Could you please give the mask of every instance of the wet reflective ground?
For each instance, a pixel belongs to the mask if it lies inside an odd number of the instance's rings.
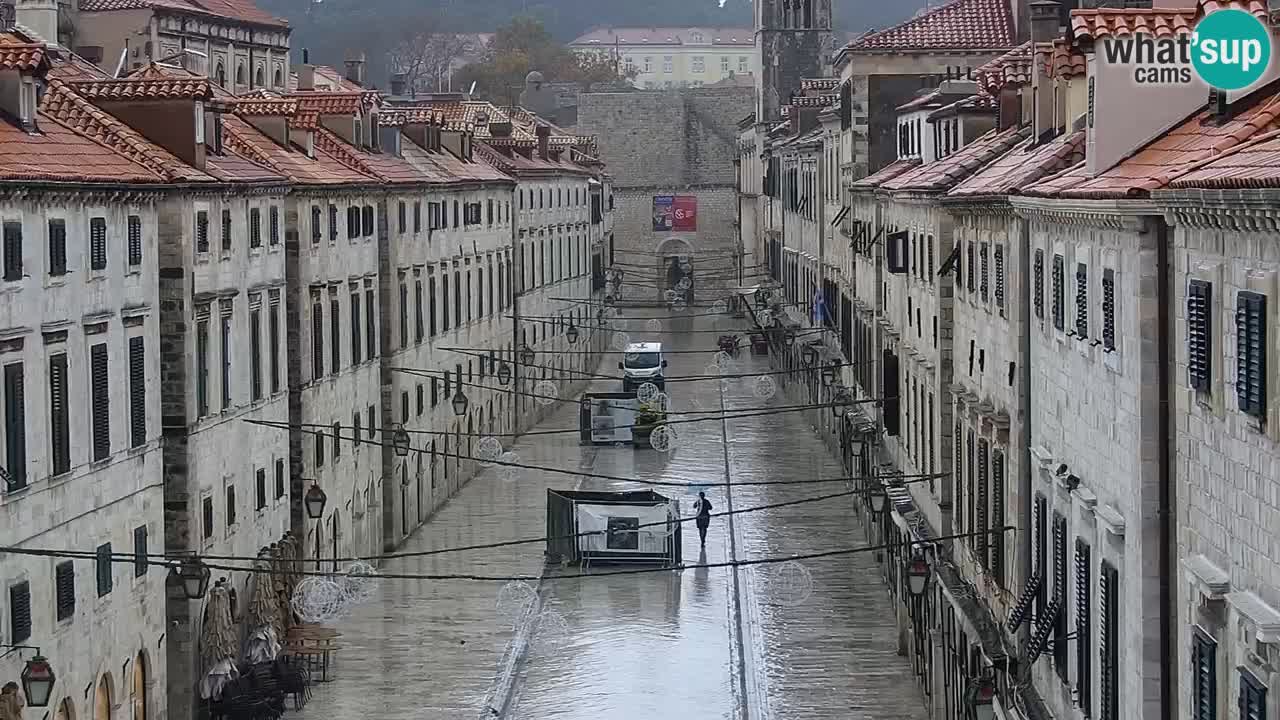
[[[635,720],[662,718],[827,718],[924,719],[924,704],[906,659],[897,656],[894,618],[874,560],[866,553],[800,562],[811,579],[811,592],[775,581],[778,565],[736,569],[717,568],[542,581],[538,586],[540,607],[563,615],[567,628],[552,629],[514,621],[496,607],[501,582],[385,580],[378,595],[336,626],[344,633],[330,684],[320,685],[302,717],[427,720],[482,717]],[[792,480],[843,475],[799,412],[680,425],[675,452],[579,446],[577,433],[527,436],[515,444],[522,463],[677,483],[725,483],[726,473],[735,482]],[[472,481],[399,551],[410,552],[544,535],[546,489],[638,489],[633,484],[527,469],[507,483],[491,469]],[[703,556],[691,523],[683,534],[685,563],[782,556],[864,545],[863,534],[850,513],[851,497],[714,519]],[[488,550],[392,560],[382,566],[383,573],[542,574],[544,545],[536,543]],[[728,319],[699,317],[663,322],[660,336],[639,320],[620,321],[635,341],[660,339],[671,353],[668,376],[702,375],[714,352],[717,330],[728,327]],[[756,398],[749,381],[735,381],[723,394],[718,381],[669,384],[675,411],[788,404],[780,391],[771,401]],[[844,484],[825,485],[714,487],[706,492],[718,512],[840,492]],[[577,407],[566,404],[538,428],[577,428]],[[658,486],[657,491],[679,497],[685,514],[690,514],[696,491]],[[767,370],[767,358],[739,357],[738,371]],[[608,355],[600,372],[615,375],[618,356]]]

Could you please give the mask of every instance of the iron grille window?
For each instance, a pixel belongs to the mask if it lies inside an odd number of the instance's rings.
[[[321,243],[323,228],[322,229],[323,215],[321,208],[316,204],[311,207],[311,241],[313,245],[318,245]]]
[[[994,295],[997,308],[1002,309],[1005,307],[1005,280],[1004,249],[1003,245],[996,245],[994,248]]]
[[[195,231],[196,237],[196,249],[198,253],[207,253],[209,249],[209,223],[207,211],[198,211],[196,214],[196,227]]]
[[[32,625],[30,593],[30,587],[29,582],[22,582],[9,586],[10,630],[9,641],[14,644],[22,643],[31,637]]]
[[[279,209],[276,205],[269,208],[269,237],[268,241],[271,246],[278,245],[280,241],[279,224]]]
[[[1121,600],[1119,594],[1118,572],[1110,563],[1104,560],[1101,565],[1098,602],[1099,606],[1100,690],[1100,720],[1119,720],[1119,607]]]
[[[1055,254],[1053,258],[1052,277],[1052,317],[1054,329],[1063,330],[1065,322],[1064,313],[1064,286],[1065,282],[1064,275],[1064,260],[1062,256]]]
[[[68,620],[74,616],[76,607],[75,574],[73,561],[65,561],[55,566],[55,614],[58,621]]]
[[[365,205],[362,209],[361,214],[361,228],[363,236],[368,237],[373,236],[375,231],[374,210],[373,206],[369,205]]]
[[[377,347],[376,343],[377,333],[376,309],[373,289],[365,289],[365,314],[366,312],[365,325],[367,358],[371,360],[377,358]]]
[[[129,337],[128,345],[130,422],[130,447],[139,447],[145,444],[147,439],[146,374],[145,336],[140,336]]]
[[[982,243],[980,250],[980,265],[981,269],[980,286],[980,296],[983,302],[987,302],[989,298],[989,247],[986,243]]]
[[[223,209],[221,213],[221,248],[223,252],[229,252],[232,247],[232,217],[230,209]]]
[[[1067,555],[1066,538],[1067,530],[1065,517],[1054,512],[1053,524],[1054,598],[1061,610],[1054,619],[1054,642],[1053,646],[1054,666],[1059,679],[1066,684],[1069,680],[1067,662],[1068,654],[1066,601],[1067,603]]]
[[[341,367],[341,359],[340,354],[341,344],[340,311],[338,295],[335,288],[331,288],[329,295],[330,317],[330,345],[331,361],[330,374],[337,375]]]
[[[359,291],[354,291],[350,293],[351,316],[351,345],[352,361],[353,365],[359,365],[362,361],[361,357],[362,353],[361,314],[361,297]]]
[[[250,248],[261,248],[261,217],[260,208],[250,208],[249,213],[250,237]]]
[[[4,366],[4,410],[6,465],[11,480],[18,489],[26,486],[25,392],[24,369],[22,363],[13,363]]]
[[[139,266],[142,262],[143,249],[142,244],[142,228],[140,216],[134,215],[130,215],[127,219],[127,264],[131,267]]]
[[[313,293],[312,304],[312,344],[313,380],[318,380],[324,376],[323,315],[323,307],[319,299],[318,293]]]
[[[339,213],[337,206],[331,203],[328,207],[328,220],[329,240],[331,243],[336,242],[338,237]]]
[[[1266,296],[1257,293],[1241,291],[1238,296],[1236,315],[1237,363],[1236,394],[1241,411],[1256,418],[1265,418],[1267,410],[1266,384],[1267,380],[1267,355]]]
[[[104,343],[91,346],[90,351],[91,413],[92,435],[92,455],[94,461],[102,460],[110,456],[110,417],[108,364],[107,345]]]
[[[3,249],[4,253],[3,262],[3,280],[8,281],[17,281],[23,278],[23,227],[21,222],[10,221],[3,223]]]
[[[275,461],[275,497],[279,499],[284,497],[286,485],[285,481],[284,462],[282,458]]]
[[[266,473],[265,468],[258,468],[255,473],[255,509],[260,510],[264,509],[267,504],[267,496]]]
[[[1189,383],[1192,388],[1202,392],[1210,392],[1211,372],[1212,326],[1210,309],[1212,305],[1212,284],[1202,280],[1191,280],[1188,287],[1187,306],[1187,338]]]
[[[1034,540],[1035,574],[1043,579],[1037,588],[1036,599],[1036,616],[1042,615],[1047,611],[1048,605],[1047,595],[1048,533],[1047,501],[1043,495],[1037,494],[1034,501],[1033,514],[1033,522],[1035,530]]]
[[[1191,659],[1192,681],[1192,720],[1217,720],[1217,643],[1199,631],[1192,630],[1192,655]]]
[[[977,446],[977,464],[978,468],[977,479],[977,531],[978,535],[975,539],[975,543],[979,562],[983,567],[987,565],[989,548],[988,521],[989,493],[989,445],[987,440],[979,439]]]
[[[97,546],[95,560],[97,595],[102,597],[110,593],[113,588],[112,555],[112,547],[110,542]]]
[[[95,217],[90,219],[90,266],[92,270],[104,270],[107,266],[107,252],[106,219],[101,217]]]
[[[1083,716],[1089,718],[1092,714],[1092,666],[1091,619],[1091,592],[1092,588],[1091,567],[1091,548],[1083,539],[1077,539],[1075,545],[1075,619],[1077,674],[1077,684],[1079,703]]]
[[[134,538],[134,577],[142,577],[146,575],[149,569],[148,556],[148,530],[145,525],[136,527],[133,534]]]
[[[990,536],[990,572],[996,583],[1002,588],[1006,586],[1005,569],[1005,546],[1003,529],[1005,525],[1005,460],[1003,452],[993,451],[991,459],[991,527],[999,532]]]
[[[1044,255],[1043,250],[1036,250],[1034,255],[1033,268],[1033,303],[1035,315],[1038,319],[1043,320],[1044,316],[1043,280],[1044,262]]]
[[[49,219],[48,224],[49,262],[49,274],[53,276],[60,276],[67,274],[66,237],[66,225],[64,219]]]
[[[1078,262],[1076,271],[1075,324],[1076,335],[1085,340],[1088,336],[1088,304],[1087,265]]]
[[[1238,702],[1239,716],[1241,720],[1267,720],[1267,706],[1266,699],[1267,689],[1249,673],[1241,670],[1240,681],[1240,691]]]

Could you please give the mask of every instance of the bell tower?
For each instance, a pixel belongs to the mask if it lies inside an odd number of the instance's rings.
[[[753,3],[755,8],[755,42],[760,54],[760,75],[757,81],[757,117],[758,121],[777,120],[780,115],[780,107],[789,103],[791,95],[799,92],[802,78],[827,76],[831,60],[832,0],[757,0]]]

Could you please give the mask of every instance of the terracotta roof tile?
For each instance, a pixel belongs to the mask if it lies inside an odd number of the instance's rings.
[[[1193,188],[1220,189],[1267,188],[1280,187],[1280,130],[1272,130],[1236,147],[1220,156],[1208,161],[1174,181],[1169,183],[1167,187],[1172,189]]]
[[[619,27],[594,29],[578,37],[569,44],[575,46],[613,47],[615,42],[626,45],[648,44],[653,45],[691,44],[732,45],[744,45],[749,46],[754,43],[755,31],[750,27],[724,27],[700,28],[703,35],[702,43],[692,42],[691,33],[700,29],[685,27]]]
[[[47,65],[46,46],[42,43],[33,42],[28,38],[14,31],[0,32],[0,70],[30,72],[35,70],[43,65]]]
[[[96,66],[79,56],[72,53],[60,53],[46,73],[46,78],[68,81],[99,79],[110,79],[109,75]]]
[[[235,114],[244,117],[292,117],[298,113],[299,104],[295,99],[255,97],[241,97],[232,100],[232,109]]]
[[[936,118],[944,117],[962,113],[990,113],[998,110],[999,102],[997,98],[985,92],[981,92],[959,100],[942,107],[929,114],[928,119],[932,120]]]
[[[838,86],[839,80],[835,78],[801,78],[801,90],[834,90]]]
[[[1007,49],[1014,46],[1013,21],[1009,3],[1004,0],[956,0],[919,14],[913,18],[890,28],[861,36],[846,47],[847,52],[866,52],[914,50],[959,49],[990,50]]]
[[[241,118],[231,115],[224,117],[224,143],[240,155],[248,157],[299,184],[306,185],[374,184],[379,181],[370,175],[359,172],[345,165],[329,153],[317,148],[313,157],[309,157],[299,148],[281,146],[258,131]]]
[[[159,77],[73,81],[75,91],[84,97],[95,100],[142,100],[207,99],[212,97],[211,85],[206,78],[179,78],[163,76]]]
[[[852,183],[850,187],[858,189],[873,189],[885,182],[916,168],[921,164],[917,159],[900,159],[871,174]]]
[[[263,11],[249,0],[79,0],[79,11],[84,12],[104,12],[139,9],[165,9],[196,14],[230,19],[257,24],[282,28],[288,28],[288,22]]]
[[[317,148],[331,155],[345,166],[363,174],[372,176],[389,183],[423,183],[436,181],[439,179],[428,176],[403,159],[386,154],[367,152],[350,145],[329,130],[322,128],[315,132],[315,144]]]
[[[37,121],[40,133],[29,133],[8,122],[0,122],[0,180],[33,182],[142,183],[161,183],[164,178],[143,164],[113,150],[105,144],[80,134],[50,115],[38,112]]]
[[[940,104],[940,99],[944,94],[939,90],[932,90],[921,95],[897,107],[895,110],[901,113],[924,109],[932,105],[936,106]]]
[[[1004,84],[1011,83],[1020,85],[1031,84],[1033,64],[1031,42],[1027,42],[977,68],[974,73],[980,87],[995,95]]]
[[[59,80],[51,80],[41,102],[41,110],[66,125],[143,165],[171,181],[209,181],[214,178],[187,165],[167,151],[146,139],[140,134],[73,91],[69,85]]]
[[[952,189],[947,196],[955,198],[1010,194],[1048,175],[1072,166],[1083,159],[1085,132],[1080,131],[1064,135],[1046,144],[1035,146],[1033,139],[1028,139]]]
[[[499,164],[515,167],[502,161],[502,155],[478,142],[473,147],[480,161],[465,162],[448,151],[432,152],[425,150],[406,137],[402,137],[402,146],[404,159],[436,181],[455,181],[478,182],[511,181],[511,177],[498,169]]]
[[[1063,40],[1055,40],[1052,53],[1052,61],[1050,71],[1051,76],[1057,78],[1072,78],[1085,75],[1087,68],[1087,62],[1085,57],[1074,44]]]
[[[242,153],[236,146],[227,146],[224,142],[224,151],[221,155],[209,153],[206,157],[206,171],[220,181],[231,183],[249,183],[282,182],[288,180],[282,173],[270,169],[267,161],[257,161],[254,153]]]
[[[354,115],[372,106],[377,104],[378,93],[372,92],[334,92],[300,91],[286,96],[287,99],[297,101],[300,112],[324,115]]]
[[[1219,10],[1230,9],[1240,10],[1250,13],[1265,23],[1269,24],[1269,18],[1268,3],[1264,0],[1200,0],[1197,10],[1200,17]]]
[[[925,165],[883,183],[880,188],[891,191],[944,191],[950,189],[1025,139],[1029,129],[1012,127],[1002,131],[995,128],[949,156]]]
[[[1095,40],[1108,36],[1127,36],[1139,33],[1156,37],[1169,37],[1192,32],[1196,18],[1196,9],[1098,8],[1094,9],[1078,9],[1071,12],[1072,30],[1076,40]]]
[[[1151,191],[1161,188],[1206,162],[1227,152],[1261,133],[1280,127],[1280,94],[1245,109],[1228,121],[1218,125],[1207,124],[1208,110],[1202,110],[1107,171],[1091,178],[1086,175],[1082,164],[1069,171],[1058,174],[1027,188],[1025,194],[1050,197],[1091,198],[1116,198],[1145,196]]]

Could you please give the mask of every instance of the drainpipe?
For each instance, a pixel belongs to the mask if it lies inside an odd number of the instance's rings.
[[[1174,687],[1175,667],[1173,639],[1179,636],[1172,590],[1174,543],[1173,529],[1176,492],[1172,452],[1173,442],[1171,385],[1172,381],[1171,355],[1174,315],[1171,311],[1172,293],[1170,246],[1171,240],[1169,226],[1162,216],[1155,217],[1157,249],[1157,288],[1160,319],[1158,328],[1159,424],[1159,465],[1158,512],[1160,540],[1159,596],[1162,631],[1160,636],[1161,656],[1160,696],[1163,717],[1174,717],[1176,700]]]
[[[1022,301],[1019,312],[1023,320],[1019,338],[1019,356],[1023,359],[1018,374],[1019,389],[1018,404],[1020,418],[1019,437],[1024,451],[1020,454],[1018,465],[1026,470],[1020,472],[1017,490],[1019,498],[1019,517],[1025,520],[1033,517],[1032,479],[1030,458],[1032,415],[1031,383],[1032,379],[1031,330],[1034,287],[1032,282],[1023,282]],[[1020,249],[1019,273],[1021,278],[1032,278],[1031,263],[1030,221],[1024,217],[1019,220],[1017,242]],[[1020,578],[1024,584],[1029,581],[1034,571],[1031,547],[1032,534],[1024,531],[1016,536]],[[953,442],[960,442],[961,438],[954,438]],[[1022,641],[1028,633],[1024,631]]]

